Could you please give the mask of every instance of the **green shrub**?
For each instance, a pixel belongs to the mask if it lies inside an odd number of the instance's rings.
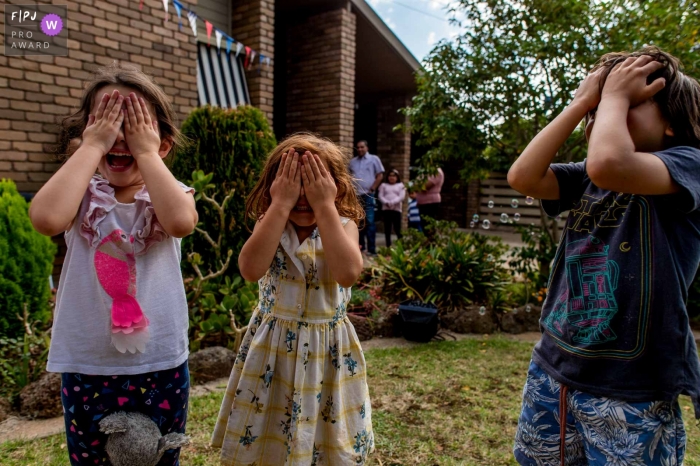
[[[51,239],[40,234],[33,229],[28,214],[28,206],[12,181],[2,179],[0,183],[0,337],[19,338],[24,334],[23,324],[19,318],[23,313],[23,307],[25,303],[32,321],[47,322],[51,316],[49,302],[51,293],[49,279],[52,269],[56,248]]]
[[[276,145],[275,138],[265,117],[260,110],[247,106],[227,110],[216,107],[207,106],[194,109],[182,124],[182,131],[191,141],[187,148],[175,157],[171,169],[176,179],[189,180],[195,170],[213,174],[211,181],[213,188],[209,195],[221,202],[226,193],[233,193],[226,207],[227,222],[222,231],[221,251],[225,254],[232,249],[234,256],[232,270],[236,270],[237,256],[249,234],[245,226],[245,199],[259,178],[266,157]],[[205,230],[219,220],[219,213],[208,203],[198,202],[199,219]],[[204,251],[210,246],[204,235],[193,234],[183,240],[183,252]],[[217,270],[219,265],[212,255],[202,255],[203,270]]]
[[[200,223],[194,235],[208,239],[201,250],[187,254],[186,259],[187,264],[183,278],[188,302],[190,321],[189,330],[190,350],[195,351],[210,346],[225,346],[237,352],[246,323],[250,320],[253,308],[257,305],[258,283],[247,283],[239,276],[230,274],[233,252],[230,248],[224,256],[222,245],[225,235],[225,226],[229,224],[228,207],[233,198],[233,190],[223,190],[220,202],[213,198],[212,192],[216,187],[212,182],[213,173],[205,175],[200,169],[192,173],[192,180],[188,183],[195,188],[201,205],[207,205],[217,216],[206,226]],[[217,268],[201,271],[205,264],[204,257],[209,258],[209,263],[214,263]]]
[[[557,250],[557,245],[545,231],[540,227],[532,225],[526,226],[518,225],[515,229],[521,235],[521,239],[524,245],[512,249],[510,262],[509,263],[512,275],[522,277],[525,281],[531,294],[536,294],[546,288],[549,277],[550,269],[550,265],[554,258]]]
[[[507,248],[500,239],[458,231],[456,224],[446,222],[429,222],[427,230],[428,236],[414,230],[400,240],[391,249],[383,248],[377,259],[377,276],[383,285],[382,295],[388,300],[396,302],[415,297],[442,307],[453,307],[475,302],[485,302],[489,294],[502,288],[507,278],[504,256]]]

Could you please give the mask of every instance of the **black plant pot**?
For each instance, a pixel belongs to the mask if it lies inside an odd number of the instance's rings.
[[[401,325],[401,331],[404,337],[408,340],[418,342],[428,342],[437,334],[439,326],[438,309],[435,305],[417,300],[409,300],[402,302],[399,306],[399,313]]]

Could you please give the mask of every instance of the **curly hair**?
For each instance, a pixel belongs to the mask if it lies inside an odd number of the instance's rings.
[[[365,215],[355,190],[354,179],[348,170],[349,154],[328,139],[309,133],[295,133],[284,140],[271,152],[267,159],[259,180],[246,200],[246,219],[260,220],[264,216],[272,201],[270,193],[270,188],[275,178],[283,155],[293,149],[302,155],[307,150],[313,154],[317,154],[327,165],[331,175],[335,181],[337,188],[337,193],[335,203],[339,215],[350,219],[359,225]]]
[[[646,82],[650,83],[659,78],[665,78],[665,87],[653,97],[663,116],[673,130],[674,136],[668,138],[667,147],[678,146],[682,145],[700,148],[700,85],[697,80],[686,75],[682,71],[682,65],[679,59],[655,46],[648,46],[634,52],[616,52],[603,55],[590,71],[593,72],[603,68],[600,84],[601,93],[608,76],[614,67],[628,58],[648,55],[665,66],[650,75]],[[594,116],[597,109],[593,109],[586,117],[586,124]]]
[[[143,94],[145,100],[154,107],[159,126],[160,135],[162,139],[170,139],[173,144],[171,155],[182,149],[186,143],[186,139],[180,132],[177,126],[177,121],[173,107],[164,91],[156,84],[152,78],[133,66],[121,64],[115,61],[110,65],[96,69],[93,78],[86,85],[81,99],[79,108],[76,112],[62,120],[58,143],[55,149],[57,157],[64,160],[75,152],[78,146],[76,142],[81,138],[87,124],[89,115],[98,92],[107,85],[120,85],[134,89]]]

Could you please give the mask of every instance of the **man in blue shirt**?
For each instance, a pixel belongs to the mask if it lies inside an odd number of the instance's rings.
[[[375,155],[368,153],[367,141],[361,140],[356,143],[357,156],[352,158],[349,164],[349,168],[355,178],[357,193],[364,207],[366,216],[365,223],[360,232],[359,243],[361,249],[371,255],[376,254],[375,238],[376,232],[374,217],[376,201],[376,191],[383,178],[384,168],[380,159]],[[367,243],[365,248],[365,238]]]

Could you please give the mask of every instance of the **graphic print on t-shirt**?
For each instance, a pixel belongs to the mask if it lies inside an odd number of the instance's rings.
[[[600,198],[586,193],[570,212],[563,240],[564,246],[559,249],[555,258],[549,286],[550,295],[548,299],[554,300],[549,313],[543,314],[542,325],[561,349],[586,357],[607,357],[629,359],[637,357],[645,346],[651,299],[651,244],[649,203],[644,197],[617,193],[608,193]]]

